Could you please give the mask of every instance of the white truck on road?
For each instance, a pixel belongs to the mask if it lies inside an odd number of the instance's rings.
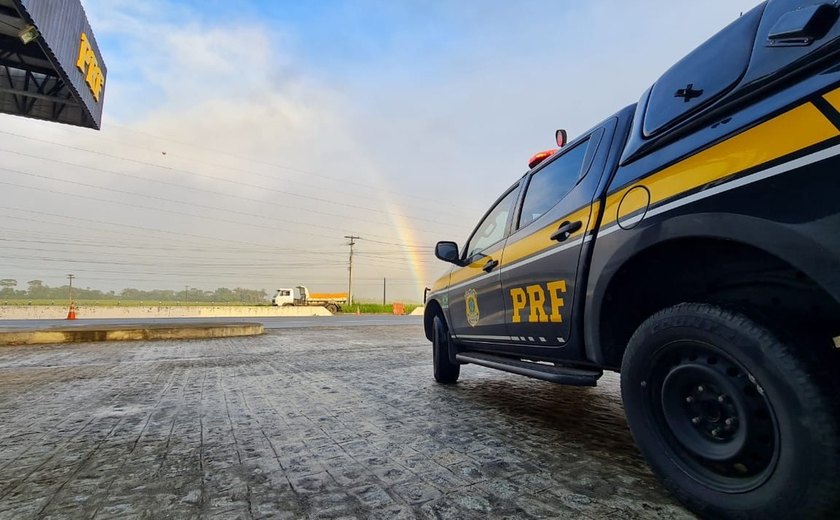
[[[277,306],[322,306],[332,313],[335,313],[341,310],[343,306],[347,304],[348,298],[348,293],[310,293],[305,286],[298,286],[294,288],[284,288],[278,289],[271,301],[272,305]]]

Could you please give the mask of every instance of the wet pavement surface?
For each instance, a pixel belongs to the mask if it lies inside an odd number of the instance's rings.
[[[617,376],[607,373],[596,388],[564,387],[470,365],[464,366],[457,386],[436,386],[431,375],[430,346],[416,323],[401,326],[367,326],[275,330],[262,337],[190,341],[109,343],[0,348],[0,518],[454,518],[693,518],[660,487],[635,448],[621,409]]]
[[[411,324],[422,324],[423,316],[365,315],[340,314],[333,316],[286,317],[268,317],[264,316],[244,317],[180,318],[147,318],[79,319],[75,320],[57,319],[41,319],[19,320],[0,319],[0,330],[25,330],[74,327],[144,325],[164,325],[173,326],[212,322],[221,323],[253,322],[263,324],[266,329],[368,326],[403,326]]]

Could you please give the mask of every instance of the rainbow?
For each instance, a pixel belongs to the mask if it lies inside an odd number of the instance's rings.
[[[421,299],[428,280],[428,275],[420,253],[417,247],[417,241],[415,233],[402,212],[393,202],[389,197],[382,197],[384,203],[388,212],[392,217],[392,223],[397,232],[400,242],[405,243],[404,255],[415,283],[419,295]]]

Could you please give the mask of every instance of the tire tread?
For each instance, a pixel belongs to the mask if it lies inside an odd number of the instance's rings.
[[[834,363],[821,362],[825,356],[816,355],[806,356],[784,342],[769,328],[739,313],[714,305],[702,303],[682,303],[658,312],[643,322],[630,339],[622,366],[622,373],[636,362],[635,356],[645,354],[636,347],[650,334],[669,327],[708,326],[715,321],[723,328],[735,329],[740,337],[749,337],[759,342],[766,357],[783,371],[793,387],[798,388],[808,406],[806,413],[812,438],[819,439],[829,453],[833,450],[834,456],[819,467],[811,469],[820,473],[810,480],[815,483],[797,503],[776,503],[760,511],[731,511],[721,510],[695,498],[680,487],[675,480],[661,473],[655,465],[650,465],[668,490],[697,513],[709,518],[781,518],[785,516],[803,518],[827,518],[840,507],[840,431],[837,412],[837,372]],[[825,377],[833,372],[835,377]]]

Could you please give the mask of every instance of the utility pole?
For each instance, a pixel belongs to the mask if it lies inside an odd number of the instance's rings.
[[[383,306],[387,305],[386,304],[386,278],[383,278]]]
[[[184,303],[186,304],[188,300],[188,294],[189,286],[187,285],[185,285],[185,296]]]
[[[69,294],[70,302],[73,303],[72,284],[73,280],[76,276],[73,274],[68,274],[67,277],[69,280]]]
[[[349,235],[351,236],[345,236],[343,237],[349,239],[350,252],[349,255],[349,262],[348,293],[348,305],[352,305],[352,275],[353,253],[353,249],[355,244],[355,240],[362,238],[358,236]]]

